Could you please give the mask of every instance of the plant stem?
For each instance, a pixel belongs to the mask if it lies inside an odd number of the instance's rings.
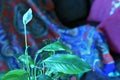
[[[28,61],[28,52],[27,47],[28,49],[27,40],[27,35],[26,28],[26,24],[24,24],[24,29],[25,41],[25,54],[27,57],[27,63]],[[29,74],[30,76],[30,70],[29,63],[26,64],[27,71]],[[28,79],[29,79],[29,78],[28,77]]]
[[[34,77],[36,80],[36,66],[34,69]]]
[[[26,28],[26,24],[24,24],[24,29],[25,41],[25,55],[28,55],[27,48],[27,35]]]
[[[31,68],[31,75],[33,79],[34,77],[34,70],[35,69]]]

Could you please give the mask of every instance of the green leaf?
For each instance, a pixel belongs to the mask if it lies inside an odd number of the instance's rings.
[[[0,80],[2,79],[2,77],[6,74],[4,73],[0,73]]]
[[[46,75],[39,75],[37,80],[52,80],[52,78]]]
[[[49,44],[37,51],[35,59],[36,61],[37,56],[43,51],[54,51],[52,52],[57,51],[63,51],[63,50],[68,52],[71,53],[73,52],[67,47],[60,42],[58,41],[55,42],[50,44]]]
[[[44,52],[42,52],[42,55],[40,59],[37,64],[39,64],[37,65],[41,64],[42,60],[43,60],[51,56],[52,54],[53,56],[53,52],[48,52],[50,53],[46,52],[48,53]]]
[[[18,61],[19,59],[22,63],[27,64],[33,64],[33,61],[31,57],[27,55],[22,55],[18,57]]]
[[[51,52],[57,51],[61,51],[62,50],[72,53],[72,51],[67,47],[60,42],[58,41],[55,42],[50,44],[49,44],[42,48],[43,49],[38,50],[35,56],[35,58],[34,62],[35,62],[39,54],[43,51],[51,51],[49,52],[53,51]]]
[[[33,16],[32,15],[32,9],[30,7],[29,9],[23,16],[23,24],[26,24],[31,21]]]
[[[72,51],[67,47],[60,42],[58,41],[55,42],[47,45],[41,49],[36,52],[39,53],[43,51],[59,51],[64,50],[71,53]]]
[[[14,54],[13,57],[15,57],[17,60],[18,58],[19,57],[23,54]]]
[[[44,60],[43,59],[43,63],[45,63],[47,68],[53,69],[53,70],[57,72],[61,72],[67,74],[78,74],[86,72],[91,70],[91,68],[87,62],[86,62],[82,59],[81,59],[77,56],[69,54],[58,54],[54,55]]]
[[[20,80],[28,80],[29,74],[28,73],[24,73],[19,79]]]
[[[3,76],[2,80],[19,80],[19,79],[22,75],[26,73],[24,70],[18,69],[16,70],[14,70],[10,71]]]

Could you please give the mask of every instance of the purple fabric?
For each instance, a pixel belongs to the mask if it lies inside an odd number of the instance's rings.
[[[120,21],[119,23],[120,19],[120,9],[118,9],[115,13],[115,14],[109,17],[101,23],[98,27],[100,29],[105,33],[110,47],[112,51],[113,51],[120,54],[120,35],[119,37],[120,33]]]
[[[112,14],[111,11],[112,11],[112,7],[113,9],[115,5],[111,3],[115,2],[117,5],[118,0],[94,0],[93,4],[91,8],[90,13],[87,19],[89,21],[95,21],[100,22],[104,20]]]

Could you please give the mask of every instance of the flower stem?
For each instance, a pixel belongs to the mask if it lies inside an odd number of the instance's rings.
[[[28,52],[27,48],[28,50],[27,39],[27,35],[26,28],[26,24],[24,24],[24,29],[25,41],[25,55],[27,56],[27,60],[25,61],[29,62],[28,59]],[[26,64],[27,71],[29,74],[30,76],[30,70],[29,63]]]
[[[27,35],[26,28],[26,24],[24,24],[24,29],[25,41],[25,55],[28,55],[27,48],[28,47],[27,42]]]

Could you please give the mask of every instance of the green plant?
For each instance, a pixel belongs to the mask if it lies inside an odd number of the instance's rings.
[[[32,10],[30,9],[24,14],[23,19],[24,28],[25,40],[25,54],[18,56],[17,59],[23,66],[21,69],[12,70],[6,73],[2,78],[2,80],[58,80],[58,78],[59,78],[66,75],[66,74],[70,74],[71,75],[83,73],[91,70],[91,68],[88,63],[87,63],[83,60],[76,56],[72,54],[71,50],[61,43],[59,40],[55,42],[49,44],[37,51],[35,54],[34,61],[28,54],[28,46],[27,42],[26,27],[27,23],[31,21],[33,16],[32,15]],[[69,54],[56,54],[56,51],[65,51],[71,53]],[[37,59],[39,55],[43,55],[42,56],[37,62]]]

